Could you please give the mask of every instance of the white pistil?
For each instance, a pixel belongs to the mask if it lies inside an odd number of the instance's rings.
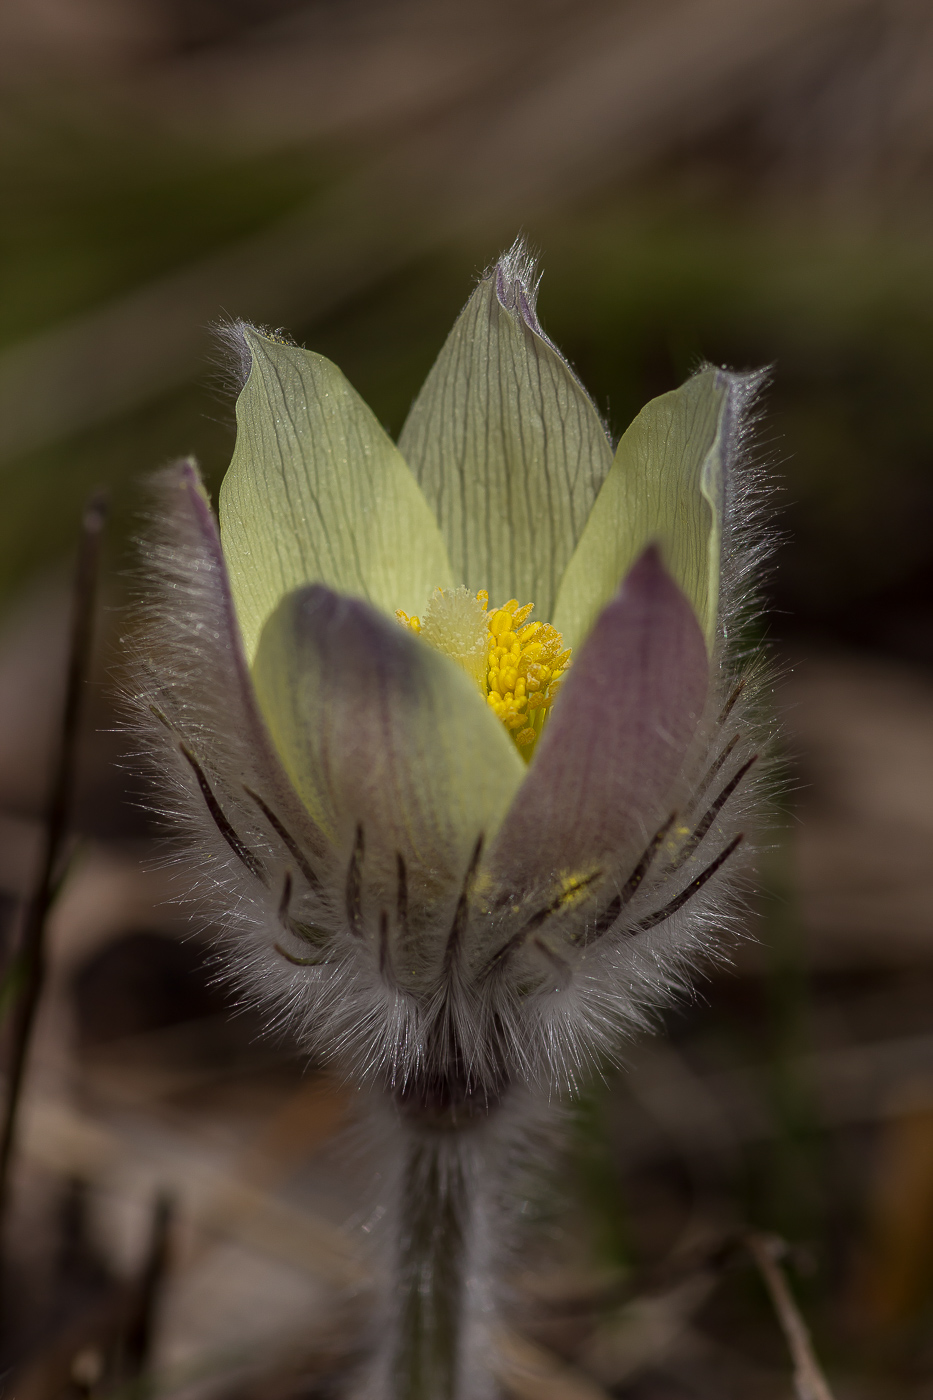
[[[464,586],[454,589],[436,589],[429,600],[421,622],[420,635],[434,648],[449,657],[467,673],[484,696],[486,692],[486,675],[488,644],[487,617],[481,601]]]

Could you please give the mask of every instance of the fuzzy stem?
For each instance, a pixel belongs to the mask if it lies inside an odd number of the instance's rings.
[[[458,1400],[460,1363],[466,1296],[466,1270],[476,1202],[462,1129],[403,1128],[405,1140],[400,1189],[396,1319],[390,1393],[393,1400]]]

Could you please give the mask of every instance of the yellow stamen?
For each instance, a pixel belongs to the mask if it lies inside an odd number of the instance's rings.
[[[501,607],[488,612],[488,591],[482,590],[474,596],[464,586],[455,590],[434,590],[423,620],[398,610],[396,615],[400,623],[449,656],[474,679],[492,709],[510,733],[523,758],[529,761],[571,659],[571,651],[564,648],[561,634],[551,624],[526,621],[534,604],[519,606],[518,599],[511,599]]]
[[[534,605],[518,606],[518,600],[512,599],[489,617],[487,702],[510,731],[524,757],[530,758],[549,710],[558,691],[560,679],[570,664],[570,652],[564,648],[562,636],[552,625],[538,622],[524,623]]]
[[[396,615],[397,619],[402,625],[416,633],[421,633],[421,620],[416,616],[411,617],[401,609],[396,609]]]

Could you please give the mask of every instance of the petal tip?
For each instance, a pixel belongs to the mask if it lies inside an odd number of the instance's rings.
[[[682,593],[671,573],[666,567],[663,559],[660,541],[654,539],[642,551],[623,578],[620,584],[618,594],[637,592],[642,593],[650,592],[654,593],[668,589],[675,590],[678,594]]]
[[[186,487],[200,487],[202,482],[196,459],[192,455],[179,460],[176,467],[179,478]]]
[[[534,333],[545,338],[536,313],[536,304],[541,275],[537,270],[536,260],[527,247],[523,238],[518,236],[508,251],[501,255],[489,277],[495,279],[496,296],[503,308],[519,316]]]
[[[642,603],[649,607],[673,608],[692,619],[698,637],[702,640],[703,632],[702,622],[693,603],[664,562],[661,545],[658,541],[651,541],[637,558],[621,582],[615,601],[625,603]],[[703,654],[706,658],[706,647],[704,641]]]
[[[292,596],[297,615],[311,626],[338,632],[348,624],[350,630],[356,631],[361,628],[371,631],[378,629],[377,615],[370,605],[361,600],[340,593],[320,582],[315,581],[298,587],[283,602]]]
[[[273,328],[254,324],[242,318],[218,321],[213,327],[214,334],[220,345],[220,365],[222,374],[231,391],[237,396],[243,390],[250,376],[256,356],[264,354],[264,343],[269,341],[278,345],[295,347],[295,340],[282,328]]]
[[[242,318],[221,319],[213,325],[212,329],[219,346],[219,361],[225,387],[235,394],[240,392],[248,379],[252,363],[252,354],[246,333],[253,328]]]
[[[196,495],[204,495],[204,488],[198,463],[194,456],[188,456],[171,461],[151,476],[151,487],[156,493],[169,494],[173,492],[192,493]]]

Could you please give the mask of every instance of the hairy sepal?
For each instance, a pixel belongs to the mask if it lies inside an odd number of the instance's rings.
[[[194,464],[188,460],[161,473],[152,484],[156,507],[143,547],[146,576],[142,597],[141,640],[132,646],[125,689],[131,724],[157,795],[153,804],[175,837],[181,897],[193,902],[217,941],[217,966],[262,1012],[271,1031],[289,1030],[307,1050],[335,1062],[358,1078],[380,1079],[424,1058],[417,1018],[379,979],[377,961],[346,927],[344,854],[314,822],[286,775],[260,712],[242,647],[216,524]],[[290,884],[289,906],[282,910],[286,879]]]

